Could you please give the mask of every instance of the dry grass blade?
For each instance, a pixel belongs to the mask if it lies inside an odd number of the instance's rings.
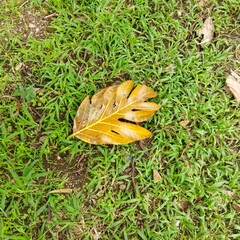
[[[72,193],[73,189],[67,188],[63,188],[65,189],[58,189],[50,191],[49,194],[65,194]]]
[[[146,100],[156,96],[156,94],[150,87],[139,85],[133,90],[133,81],[129,80],[118,86],[112,86],[104,89],[94,95],[90,101],[89,97],[86,97],[78,108],[76,116],[74,120],[73,133],[69,138],[76,136],[78,138],[86,142],[94,144],[124,144],[143,139],[152,136],[151,132],[144,128],[135,124],[137,122],[142,122],[148,120],[159,108],[158,104],[150,102],[146,102]]]

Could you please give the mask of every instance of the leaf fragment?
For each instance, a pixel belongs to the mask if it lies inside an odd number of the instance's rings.
[[[240,103],[240,76],[236,74],[233,70],[231,70],[231,74],[227,77],[226,82],[226,84],[229,89],[234,96],[237,102]]]
[[[126,185],[125,184],[121,184],[120,186],[119,184],[119,189],[123,191],[124,190],[126,189]]]
[[[200,0],[199,3],[200,6],[204,7],[206,5],[208,1],[206,0]]]
[[[155,97],[157,95],[155,91],[148,87],[143,85],[139,85],[133,90],[134,81],[128,80],[119,85],[106,88],[95,94],[90,101],[89,97],[85,98],[78,108],[76,116],[74,120],[73,133],[68,138],[76,137],[86,142],[93,144],[124,144],[129,143],[149,137],[153,134],[146,129],[134,123],[144,122],[151,117],[159,108],[158,104],[151,102],[146,102],[147,99]]]
[[[15,70],[18,71],[22,68],[23,64],[24,63],[20,63],[16,65]]]
[[[179,201],[179,204],[178,202],[180,209],[184,211],[188,209],[192,204],[190,201]]]
[[[198,44],[202,45],[209,42],[213,39],[214,31],[215,28],[214,27],[213,22],[211,17],[208,17],[204,22],[203,27],[201,28],[197,31],[197,35],[199,36],[203,35],[203,38],[202,41]]]
[[[63,189],[58,189],[50,191],[49,194],[59,194],[57,193],[62,194],[67,194],[72,192],[74,190],[69,188],[65,188]]]
[[[236,212],[240,212],[240,205],[236,204],[237,203],[232,203],[232,206]]]
[[[170,65],[166,67],[166,68],[162,71],[166,73],[170,71],[175,67],[173,66],[175,65],[171,64]]]
[[[156,183],[157,182],[162,180],[162,178],[158,171],[154,169],[153,170],[153,179]]]
[[[188,120],[184,120],[179,122],[180,126],[185,127],[191,122]]]

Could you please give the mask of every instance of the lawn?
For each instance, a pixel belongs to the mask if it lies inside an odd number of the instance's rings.
[[[239,73],[240,53],[239,0],[208,1],[116,0],[63,0],[1,0],[0,5],[0,148],[0,239],[30,240],[130,239],[207,239],[240,239],[240,122],[239,105],[232,95],[224,86],[231,68]],[[105,87],[121,83],[129,79],[152,88],[158,93],[152,101],[162,106],[155,115],[142,125],[154,134],[151,138],[125,145],[92,145],[74,138],[67,140],[72,131],[73,120],[80,103],[87,95],[91,96]],[[211,17],[215,28],[213,39],[205,44],[200,44],[202,37],[196,34],[207,17]]]

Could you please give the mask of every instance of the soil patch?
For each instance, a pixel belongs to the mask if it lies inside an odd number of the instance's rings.
[[[38,9],[32,10],[32,11],[24,9],[21,13],[20,17],[17,21],[16,28],[13,30],[17,33],[21,34],[23,42],[27,41],[27,39],[31,36],[37,39],[41,39],[45,37],[47,30],[47,25],[49,24],[50,18],[47,18],[47,16],[44,17],[42,12]]]
[[[59,154],[56,152],[47,158],[43,159],[43,165],[46,170],[47,171],[51,171],[57,176],[61,178],[66,178],[66,180],[65,187],[74,189],[75,188],[81,188],[84,184],[86,180],[87,174],[87,169],[89,156],[88,155],[84,153],[80,154],[76,154],[72,160],[69,160],[69,155],[71,155],[67,153],[61,154]]]

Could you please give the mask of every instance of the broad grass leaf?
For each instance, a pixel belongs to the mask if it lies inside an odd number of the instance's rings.
[[[152,98],[156,96],[156,92],[147,86],[139,85],[133,90],[133,81],[129,80],[117,86],[112,86],[104,89],[94,95],[91,100],[87,97],[83,100],[77,111],[74,121],[73,132],[68,138],[76,137],[86,142],[94,144],[126,144],[149,137],[153,134],[146,129],[134,123],[144,122],[151,117],[159,108],[158,104],[151,102],[146,102],[147,99]]]

